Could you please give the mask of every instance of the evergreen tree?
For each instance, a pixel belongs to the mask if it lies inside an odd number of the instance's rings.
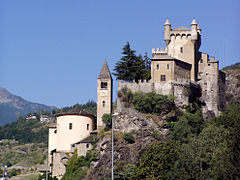
[[[145,78],[146,70],[145,64],[143,59],[141,55],[137,56],[134,49],[133,51],[130,47],[130,45],[128,41],[127,43],[123,48],[123,53],[122,51],[123,57],[117,63],[114,70],[115,72],[116,73],[112,73],[118,78],[116,79],[130,81],[136,80],[134,81],[138,82],[138,80],[142,80]]]

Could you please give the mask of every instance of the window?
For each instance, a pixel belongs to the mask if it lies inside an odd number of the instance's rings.
[[[87,124],[87,130],[89,130],[89,124]]]
[[[210,64],[207,65],[210,66]]]
[[[107,88],[107,82],[101,82],[101,88]]]
[[[157,70],[159,70],[159,64],[157,64]]]
[[[69,128],[70,130],[74,127],[72,127],[72,123],[69,123]]]
[[[183,47],[180,47],[180,53],[183,53]]]
[[[87,142],[86,147],[87,148],[89,148],[89,144]]]
[[[166,76],[165,75],[161,75],[161,81],[166,81]]]
[[[167,64],[167,69],[169,69],[169,64]]]
[[[200,62],[203,63],[203,60],[201,58]]]
[[[103,101],[102,104],[103,107],[105,107],[105,101]]]
[[[54,130],[55,135],[57,132],[57,130]]]
[[[205,85],[207,85],[206,81],[204,84]]]

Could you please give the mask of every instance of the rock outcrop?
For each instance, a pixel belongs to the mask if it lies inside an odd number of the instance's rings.
[[[164,140],[168,138],[170,130],[163,128],[164,123],[162,119],[158,118],[153,120],[150,116],[148,117],[144,114],[139,112],[131,107],[125,107],[123,102],[117,101],[117,102],[117,108],[114,112],[113,121],[114,119],[114,170],[115,174],[123,172],[130,165],[134,165],[138,161],[139,157],[148,145],[155,143],[160,140]],[[112,164],[111,156],[112,150],[111,135],[111,131],[108,131],[99,135],[100,137],[98,142],[96,146],[95,152],[99,154],[98,159],[91,163],[91,167],[90,171],[91,177],[88,179],[101,179],[102,177],[107,178],[111,178],[111,162]],[[133,135],[135,143],[130,143],[123,139],[124,133],[129,133]]]

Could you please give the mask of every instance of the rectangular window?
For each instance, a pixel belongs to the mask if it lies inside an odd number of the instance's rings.
[[[210,66],[210,64],[207,65]]]
[[[107,82],[101,82],[101,88],[107,88]]]
[[[89,130],[89,124],[87,124],[87,130]]]
[[[167,64],[167,69],[169,69],[169,64]]]
[[[87,142],[86,147],[87,148],[89,148],[89,144]]]
[[[201,58],[200,62],[203,63],[203,60]]]
[[[159,65],[157,63],[157,70],[159,70]]]
[[[183,53],[183,47],[180,47],[180,53]]]
[[[69,129],[71,130],[73,128],[72,123],[69,123]]]
[[[165,75],[161,75],[161,81],[166,81],[166,76]]]

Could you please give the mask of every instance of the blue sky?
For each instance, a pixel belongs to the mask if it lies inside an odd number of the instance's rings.
[[[151,48],[165,46],[163,38],[163,24],[168,17],[173,28],[184,26],[189,28],[194,16],[202,29],[202,44],[200,50],[220,60],[220,68],[240,61],[239,44],[240,40],[239,31],[240,25],[239,14],[240,0],[221,1],[217,0],[204,0],[200,1],[186,0],[181,1],[177,0],[162,1],[158,0],[124,0],[118,1],[108,0],[96,1],[90,0],[86,1],[74,0],[41,0],[37,1],[29,0],[0,0],[0,87],[6,88],[11,92],[30,101],[61,107],[87,102],[89,100],[96,100],[97,78],[106,56],[110,69],[114,69],[114,65],[121,57],[122,47],[129,41],[132,48],[136,50],[138,55],[147,52],[151,58]],[[224,63],[224,36],[226,44],[226,59]],[[117,82],[114,82],[114,98],[116,95]]]

